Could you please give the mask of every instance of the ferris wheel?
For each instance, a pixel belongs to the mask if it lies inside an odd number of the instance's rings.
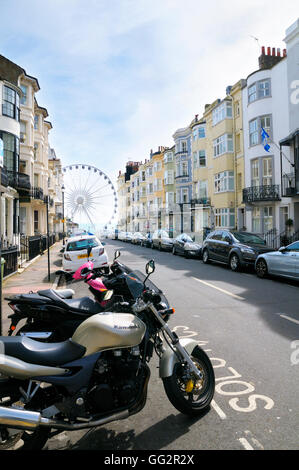
[[[104,228],[113,223],[117,213],[117,193],[110,179],[102,170],[90,165],[77,164],[67,166],[62,169],[63,177],[65,200],[65,208],[66,216],[70,218],[73,222],[78,223],[79,227],[83,229],[92,230],[96,232]]]

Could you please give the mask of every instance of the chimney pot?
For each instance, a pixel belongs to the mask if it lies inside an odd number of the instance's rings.
[[[277,56],[280,57],[281,57],[281,52],[280,48],[277,48]]]
[[[283,49],[283,57],[286,57],[287,55],[287,50],[285,49]]]
[[[272,48],[272,56],[276,56],[276,49],[274,48]]]
[[[267,47],[267,55],[271,55],[271,48],[269,47]]]
[[[265,55],[265,46],[262,46],[262,50],[261,48],[262,52],[261,51],[262,55]]]

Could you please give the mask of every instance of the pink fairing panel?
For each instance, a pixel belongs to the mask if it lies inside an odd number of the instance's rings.
[[[107,289],[101,279],[102,278],[95,278],[97,279],[88,280],[87,283],[96,290],[102,291],[106,291]]]
[[[72,277],[77,280],[83,279],[83,276],[82,278],[81,273],[82,269],[87,268],[93,269],[94,264],[90,261],[84,263],[73,275]]]

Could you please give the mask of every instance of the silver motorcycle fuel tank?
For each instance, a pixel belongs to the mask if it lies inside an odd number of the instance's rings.
[[[110,349],[134,347],[140,344],[146,331],[146,326],[139,318],[134,315],[126,313],[120,313],[104,312],[106,313],[96,314],[90,317],[79,325],[72,337],[73,341],[85,347],[86,351],[85,356],[96,352]]]

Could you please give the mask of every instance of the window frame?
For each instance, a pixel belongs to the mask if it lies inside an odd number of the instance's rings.
[[[272,78],[268,77],[267,78],[261,79],[254,82],[248,87],[247,93],[248,101],[248,105],[249,105],[254,102],[262,99],[269,98],[273,95],[270,94],[272,93],[271,84],[271,79]],[[262,89],[259,85],[267,83],[270,85],[268,87],[263,87]],[[268,88],[269,92],[269,94],[262,93],[261,90],[266,90],[264,89]],[[255,88],[255,91],[252,93],[250,93],[251,88]],[[254,94],[255,98],[251,99],[251,95],[252,97]]]

